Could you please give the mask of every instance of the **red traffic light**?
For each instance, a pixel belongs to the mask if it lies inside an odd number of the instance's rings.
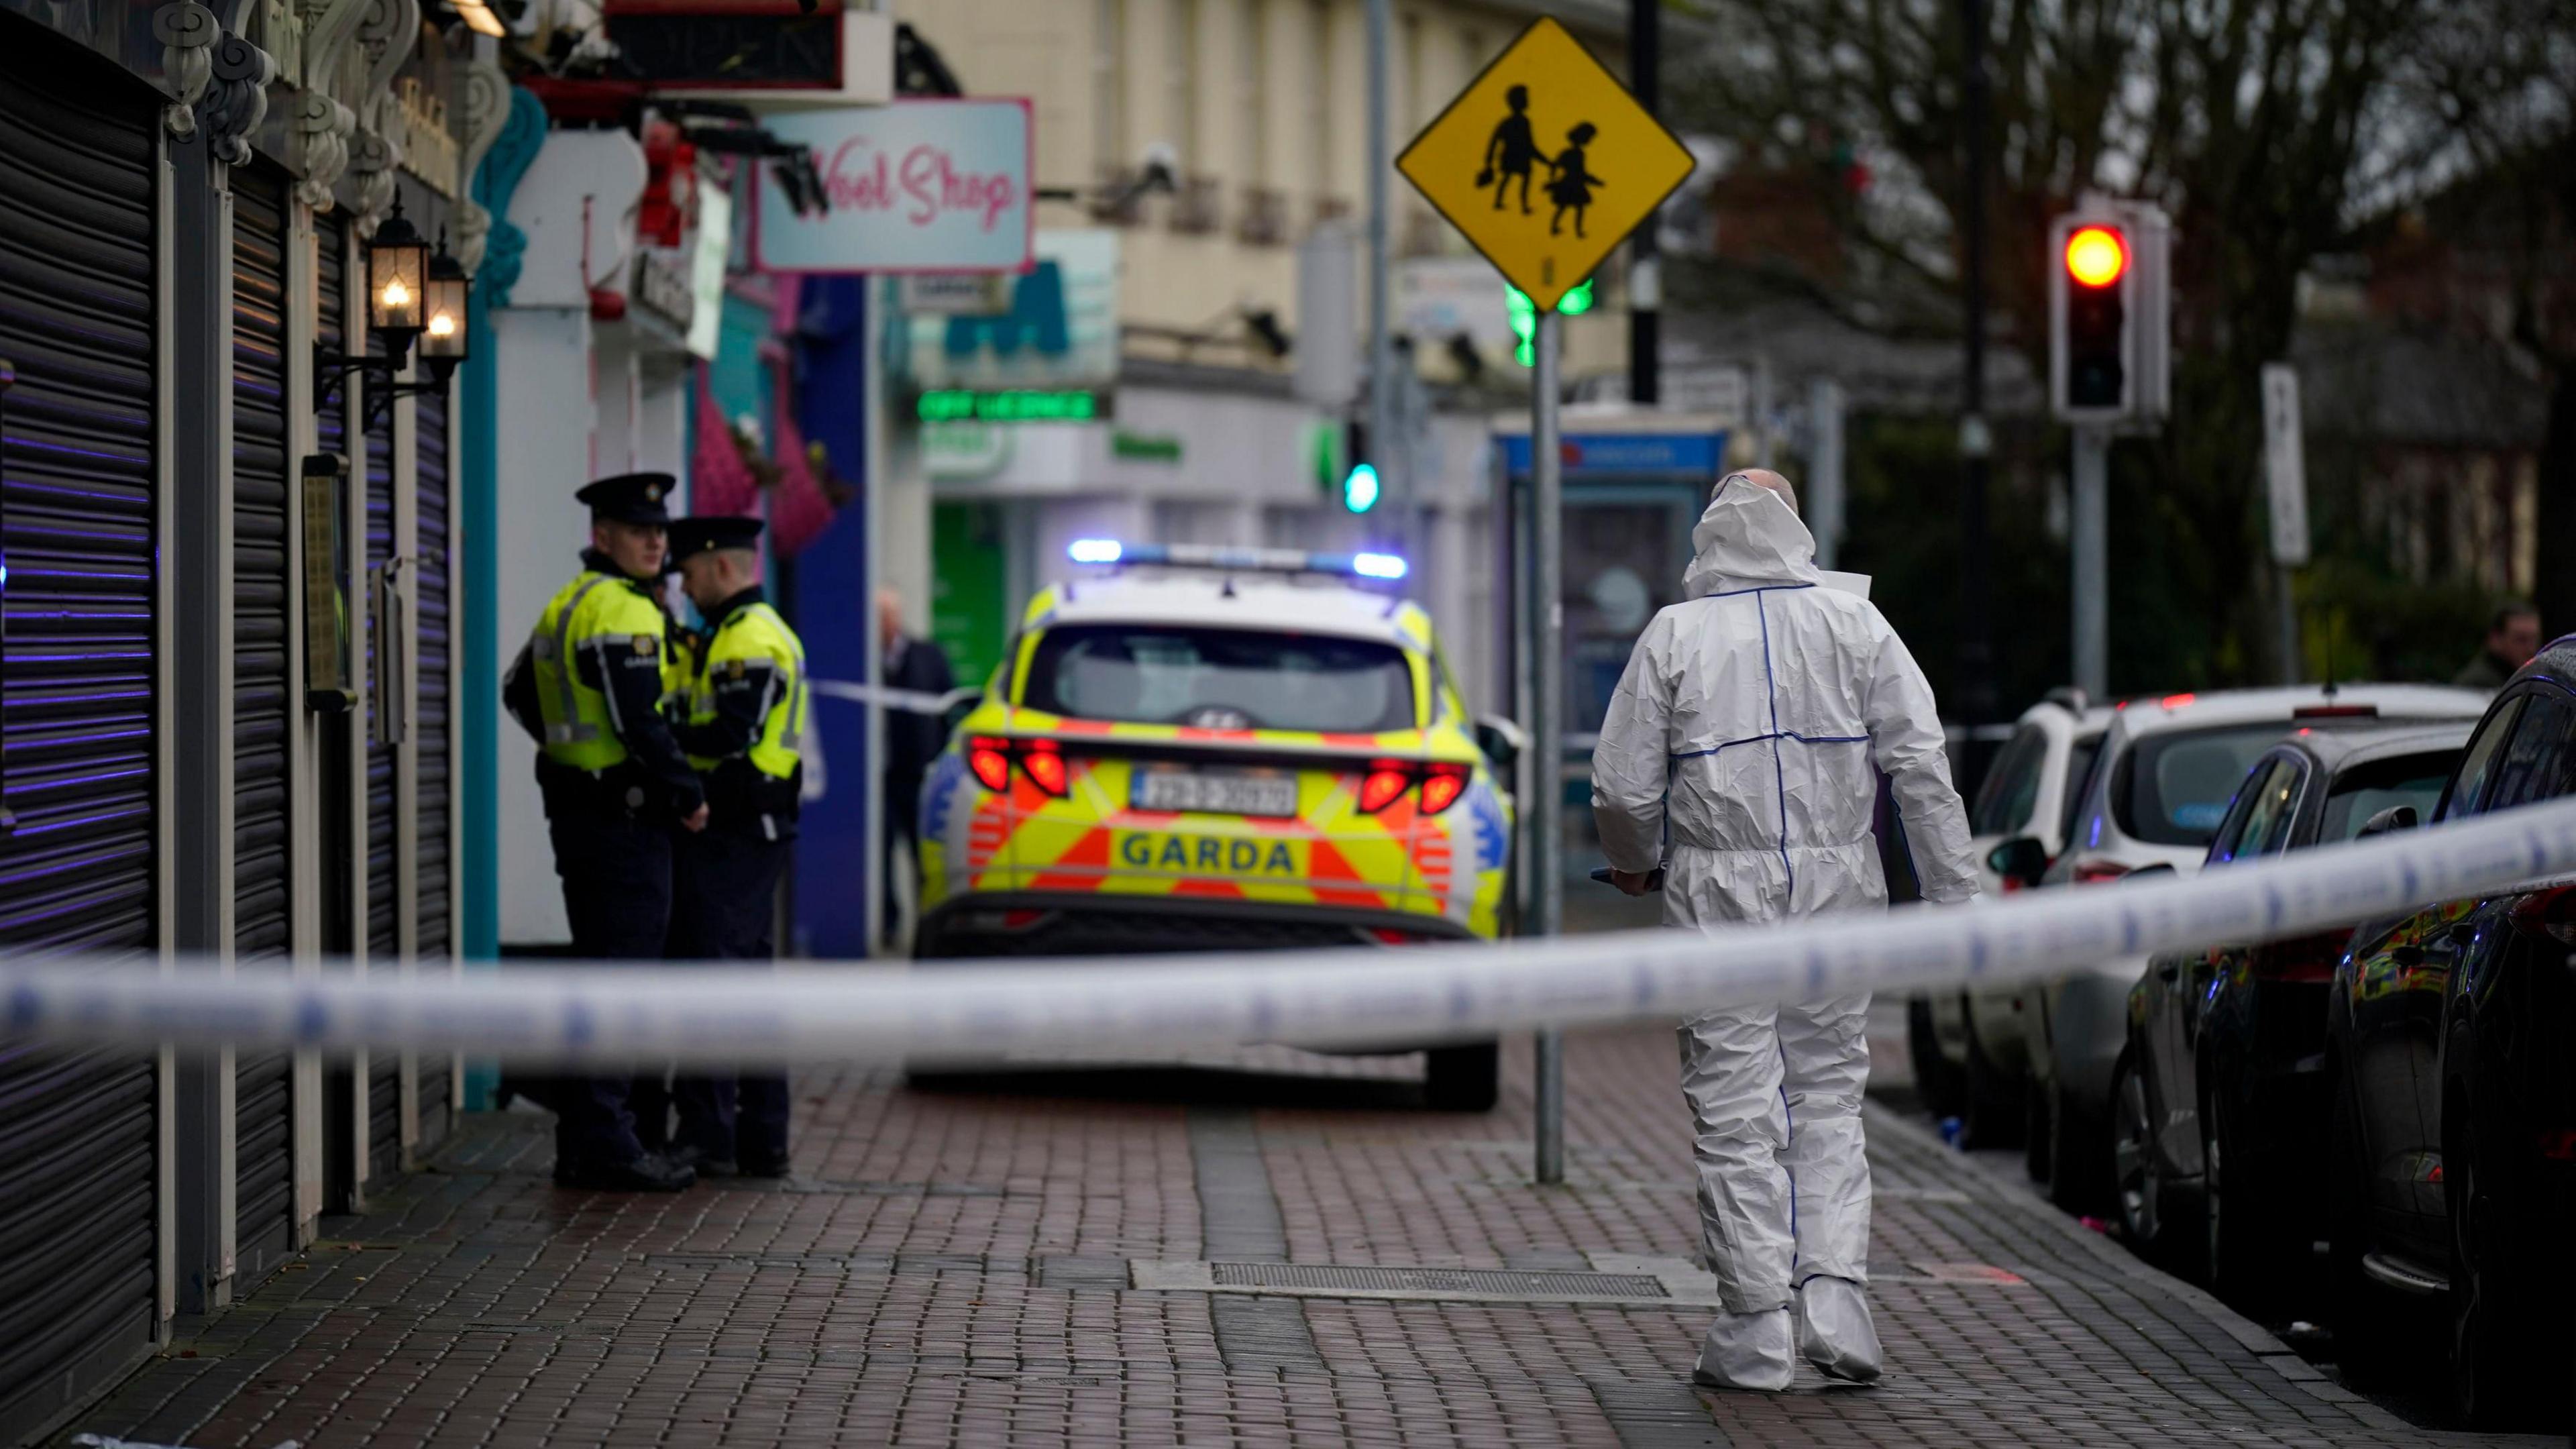
[[[2063,261],[2069,275],[2076,283],[2089,288],[2105,288],[2117,283],[2128,269],[2130,257],[2126,240],[2117,228],[2090,224],[2074,232],[2066,241]]]

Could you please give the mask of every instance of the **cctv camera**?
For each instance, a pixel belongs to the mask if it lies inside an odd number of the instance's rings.
[[[1140,178],[1146,189],[1177,191],[1179,156],[1176,146],[1167,141],[1157,141],[1147,145],[1143,154],[1140,170]]]

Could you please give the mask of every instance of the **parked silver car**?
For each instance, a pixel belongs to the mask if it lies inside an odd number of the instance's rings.
[[[2098,886],[2146,872],[2195,872],[2254,759],[2294,728],[2330,728],[2349,720],[2476,720],[2490,701],[2485,692],[2429,686],[2349,685],[2329,690],[2311,686],[2172,695],[2119,705],[2075,813],[2071,841],[2052,859],[2045,842],[2026,835],[1997,845],[1988,858],[1996,873],[2032,884]],[[2148,963],[2143,954],[2097,963],[2052,980],[2040,991],[2031,1056],[2029,1168],[2059,1204],[2077,1211],[2108,1208],[2112,1179],[2107,1116],[2113,1073],[2127,1039],[2127,996]]]
[[[1960,1117],[1965,1146],[2012,1146],[2023,1140],[2030,1036],[2025,1024],[2037,1014],[2037,989],[2019,986],[1932,994],[1909,1002],[1909,1028],[1919,1090],[1936,1117]],[[2087,774],[2116,711],[2107,705],[2090,705],[2080,690],[2060,689],[2024,711],[1978,785],[1970,813],[1983,889],[1989,896],[2017,891],[2025,882],[1996,873],[1986,857],[2007,840],[2025,835],[2039,841],[2052,861],[2064,848]]]

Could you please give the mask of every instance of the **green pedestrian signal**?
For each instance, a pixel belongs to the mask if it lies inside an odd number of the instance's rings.
[[[1524,367],[1534,366],[1537,311],[1532,299],[1525,293],[1506,283],[1506,298],[1509,321],[1517,341],[1515,358]],[[1588,312],[1593,307],[1595,279],[1588,278],[1561,297],[1557,310],[1560,316],[1576,316]]]
[[[1381,488],[1377,471],[1372,464],[1363,462],[1352,467],[1343,482],[1343,505],[1352,514],[1363,514],[1369,511],[1379,499]]]

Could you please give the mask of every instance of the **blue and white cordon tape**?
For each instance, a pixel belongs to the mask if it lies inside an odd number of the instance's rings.
[[[1719,1006],[2017,982],[2152,951],[2295,935],[2556,878],[2576,879],[2576,802],[2564,802],[2169,880],[2035,892],[1963,908],[1911,908],[1699,933],[1642,931],[1489,944],[886,968],[813,966],[752,975],[740,965],[640,968],[627,964],[424,975],[379,966],[360,977],[338,962],[304,961],[295,972],[231,974],[202,962],[136,966],[91,958],[27,955],[0,960],[1,1032],[80,1042],[397,1047],[555,1060],[655,1058],[719,1061],[823,1059],[968,1061],[1000,1055],[1276,1042],[1312,1046],[1416,1045],[1536,1026],[1671,1018]]]

